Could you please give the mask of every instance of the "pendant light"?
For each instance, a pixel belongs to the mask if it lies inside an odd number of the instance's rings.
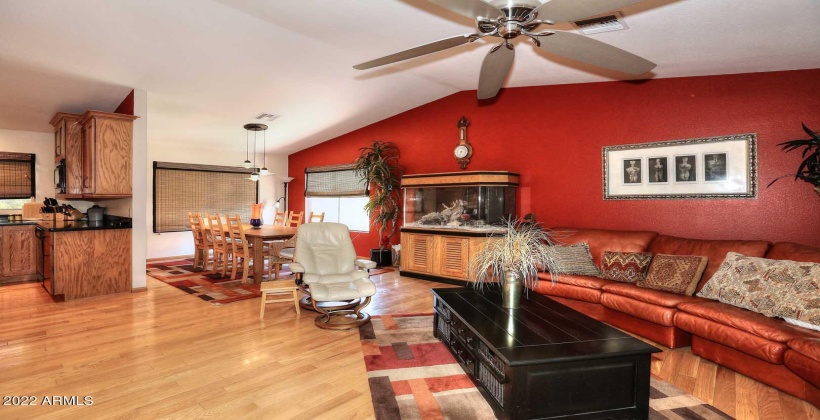
[[[266,131],[267,130],[263,131],[263,164],[261,169],[258,173],[262,176],[266,176],[270,174],[269,173],[267,166],[266,168]]]
[[[262,131],[264,137],[264,132],[267,130],[268,126],[264,124],[253,123],[244,125],[244,129],[246,129],[247,133],[246,135],[249,136],[249,132],[252,131],[254,132],[254,157],[252,165],[253,169],[253,172],[248,179],[249,179],[255,182],[259,180],[260,175],[260,171],[256,164],[256,154],[257,132]],[[244,166],[249,169],[250,160],[246,160]],[[264,175],[268,173],[267,168],[262,168],[264,173],[261,174]]]
[[[246,159],[243,164],[243,168],[250,169],[252,165],[251,161],[249,159],[249,130],[248,132],[246,128]]]

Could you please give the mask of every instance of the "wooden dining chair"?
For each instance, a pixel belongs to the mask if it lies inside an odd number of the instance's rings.
[[[252,257],[251,248],[246,237],[243,224],[240,216],[237,213],[234,217],[226,216],[227,229],[229,238],[233,249],[233,261],[231,275],[232,280],[237,277],[240,260],[242,261],[242,283],[248,283],[248,274],[250,265],[250,261]]]
[[[310,212],[307,222],[309,223],[318,222],[323,222],[325,214],[325,212],[318,213]]]
[[[263,255],[267,263],[264,273],[269,279],[279,279],[283,264],[288,264],[292,262],[292,258],[285,258],[280,255],[281,251],[286,248],[295,246],[295,239],[292,238],[284,241],[278,241],[264,242]]]
[[[231,239],[226,232],[221,217],[218,215],[208,215],[209,230],[213,241],[213,266],[211,272],[215,274],[221,269],[221,275],[226,277],[233,251],[233,244]]]
[[[273,225],[276,226],[285,226],[286,221],[287,217],[287,213],[285,212],[281,212],[277,211],[274,218]]]
[[[194,240],[194,268],[197,268],[202,265],[203,270],[207,270],[209,260],[213,244],[210,240],[210,234],[205,235],[207,230],[203,226],[203,219],[200,213],[188,212],[188,218]]]
[[[304,215],[304,211],[297,213],[293,212],[295,211],[291,211],[286,226],[291,227],[297,227],[303,224]]]

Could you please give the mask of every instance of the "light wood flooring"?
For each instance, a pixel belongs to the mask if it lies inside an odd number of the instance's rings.
[[[297,317],[291,304],[269,304],[264,319],[260,320],[258,298],[216,307],[149,277],[147,292],[119,294],[54,304],[38,283],[0,286],[0,389],[4,396],[36,396],[37,406],[0,406],[0,419],[63,418],[186,418],[359,419],[374,418],[357,332],[323,331],[313,325],[314,312],[304,311]],[[818,410],[809,404],[693,355],[688,348],[666,351],[651,364],[655,374],[739,419],[819,419]],[[399,276],[393,273],[375,277],[379,292],[368,310],[370,314],[431,313],[432,301],[428,288],[449,286]],[[93,406],[41,405],[44,396],[93,397]]]

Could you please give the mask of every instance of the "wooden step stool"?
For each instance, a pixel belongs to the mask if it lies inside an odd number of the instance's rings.
[[[286,302],[293,302],[297,314],[300,314],[299,297],[298,292],[299,286],[296,285],[294,279],[287,280],[279,280],[262,282],[260,286],[261,296],[262,300],[260,314],[260,318],[264,318],[265,307],[267,303]],[[292,297],[280,299],[267,300],[268,295],[281,295],[284,294],[292,294]]]

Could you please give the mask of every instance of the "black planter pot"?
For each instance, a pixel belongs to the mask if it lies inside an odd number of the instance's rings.
[[[381,249],[376,249],[371,249],[370,254],[370,259],[378,264],[377,266],[392,266],[392,254],[390,248]]]

